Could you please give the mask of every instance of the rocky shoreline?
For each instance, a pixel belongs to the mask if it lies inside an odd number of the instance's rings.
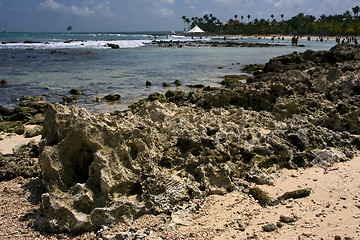
[[[210,42],[202,41],[172,41],[174,40],[168,41],[161,41],[163,40],[158,41],[154,40],[151,44],[151,45],[155,45],[161,47],[175,47],[179,48],[186,47],[277,47],[286,46],[288,45],[281,44],[255,43],[251,43],[245,42],[241,43],[230,41],[208,41]],[[298,47],[306,47],[303,45],[298,45]],[[117,49],[117,47],[112,47],[113,49]]]
[[[44,108],[29,112],[20,122],[29,122],[37,116],[37,123],[43,122],[42,139],[37,147],[28,146],[33,152],[30,158],[39,157],[42,183],[45,189],[39,201],[40,207],[32,224],[37,229],[47,232],[61,233],[68,232],[77,234],[111,227],[117,224],[131,224],[146,216],[158,216],[167,223],[158,233],[146,234],[143,239],[150,239],[150,235],[161,237],[167,232],[182,225],[177,219],[197,212],[201,206],[200,202],[212,195],[225,195],[237,192],[244,193],[265,208],[299,198],[310,197],[313,192],[307,188],[290,189],[277,198],[271,197],[258,186],[275,184],[283,168],[290,169],[300,169],[312,167],[321,167],[328,169],[335,163],[348,161],[356,156],[360,147],[359,101],[360,89],[360,47],[348,44],[335,46],[331,51],[295,53],[271,59],[262,70],[257,69],[255,76],[246,79],[246,83],[234,80],[228,82],[221,88],[203,87],[187,92],[178,89],[169,91],[165,94],[155,93],[131,106],[129,110],[107,114],[92,114],[84,109],[56,104],[46,104],[47,109],[43,119]],[[16,110],[1,109],[2,124],[12,122]],[[274,231],[282,226],[275,221],[261,231]],[[37,175],[27,175],[16,169],[21,177],[37,177]],[[6,163],[0,165],[0,170],[6,172]],[[247,229],[246,224],[241,224],[241,229]],[[8,161],[6,156],[2,156],[2,161]],[[132,235],[131,230],[123,235]],[[118,239],[116,233],[111,239]]]

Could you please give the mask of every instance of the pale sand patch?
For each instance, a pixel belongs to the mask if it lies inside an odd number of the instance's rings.
[[[315,168],[296,170],[284,170],[274,186],[259,186],[274,198],[287,192],[303,188],[311,188],[312,192],[309,197],[287,201],[277,206],[263,208],[247,195],[240,192],[235,192],[222,196],[209,196],[206,200],[202,209],[198,214],[194,214],[192,220],[178,229],[179,232],[188,233],[201,233],[212,232],[216,234],[203,239],[244,239],[253,237],[256,239],[334,239],[335,234],[342,238],[349,237],[356,239],[360,239],[360,156],[350,161],[336,164],[327,173],[321,168]],[[263,231],[262,227],[269,223],[277,223],[280,219],[280,215],[289,215],[294,214],[300,218],[294,223],[286,224],[272,232],[268,233]],[[239,230],[239,224],[245,225],[245,231]]]
[[[0,153],[4,154],[12,154],[13,152],[14,147],[21,144],[28,144],[31,140],[40,141],[41,139],[41,135],[39,136],[34,137],[30,138],[25,138],[25,136],[23,135],[19,135],[11,133],[10,134],[6,133],[0,132]],[[35,126],[31,125],[27,125],[26,128],[31,128]]]

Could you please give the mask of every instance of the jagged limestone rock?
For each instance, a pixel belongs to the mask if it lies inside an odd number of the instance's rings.
[[[144,212],[172,212],[175,205],[192,197],[218,193],[225,193],[234,189],[232,178],[235,167],[230,161],[228,146],[219,140],[224,138],[235,137],[234,132],[225,129],[220,135],[209,129],[218,128],[224,120],[220,112],[208,114],[185,108],[180,108],[173,104],[162,104],[158,102],[148,102],[147,107],[135,114],[128,112],[126,117],[103,115],[92,115],[85,110],[71,106],[51,105],[45,116],[43,139],[40,144],[42,153],[40,157],[43,179],[47,192],[44,196],[39,224],[52,231],[60,232],[65,231],[75,232],[98,228],[100,225],[114,223],[120,221],[128,221]],[[180,141],[185,141],[188,147],[180,146]],[[177,174],[175,168],[180,168],[185,168]],[[76,220],[79,216],[83,223],[78,224]],[[70,219],[66,224],[62,218]],[[165,161],[174,161],[166,164]],[[168,164],[174,167],[167,168]]]
[[[251,79],[245,84],[219,89],[199,89],[189,92],[170,93],[135,104],[130,110],[111,114],[92,114],[81,108],[51,104],[46,112],[39,159],[46,193],[42,197],[41,209],[37,222],[39,227],[57,232],[79,232],[97,229],[102,225],[130,221],[144,213],[167,213],[171,215],[193,198],[201,198],[209,194],[224,194],[241,186],[242,179],[270,185],[281,167],[293,168],[315,166],[324,166],[353,157],[358,149],[359,141],[355,134],[359,133],[359,67],[344,62],[346,53],[353,52],[350,58],[357,62],[360,58],[360,47],[334,47],[329,53],[308,52],[279,57],[265,67],[264,72]],[[273,204],[273,201],[255,187],[250,193],[264,200],[264,205]],[[273,69],[274,65],[285,65],[280,72]],[[311,193],[307,190],[303,190],[304,197]],[[299,192],[287,194],[296,197]]]

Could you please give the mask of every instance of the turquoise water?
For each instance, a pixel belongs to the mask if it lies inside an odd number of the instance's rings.
[[[229,74],[240,74],[243,66],[250,63],[263,64],[273,57],[297,51],[301,52],[308,49],[319,50],[327,50],[336,45],[334,41],[321,42],[300,40],[299,44],[305,44],[306,48],[292,47],[289,40],[276,40],[275,43],[287,44],[285,47],[257,48],[207,48],[203,47],[195,48],[160,48],[150,44],[153,39],[168,41],[175,40],[192,40],[184,37],[160,35],[153,33],[87,33],[79,34],[57,33],[0,33],[0,41],[7,44],[0,44],[0,80],[6,80],[8,84],[0,88],[0,105],[11,107],[17,106],[18,102],[14,101],[24,95],[42,95],[46,96],[45,100],[51,102],[62,102],[61,97],[65,95],[70,96],[69,91],[74,88],[86,89],[86,94],[79,97],[79,103],[74,105],[86,108],[93,112],[106,112],[126,109],[128,105],[154,92],[165,92],[176,87],[165,88],[161,87],[164,82],[171,83],[179,79],[183,84],[180,88],[187,90],[186,84],[200,84],[214,86],[219,86],[220,77]],[[120,94],[122,98],[121,104],[111,105],[104,103],[95,104],[88,101],[96,97],[102,97],[108,94]],[[243,38],[245,39],[227,39],[231,41],[272,43],[270,39]],[[116,50],[106,47],[106,43],[116,43],[121,48]],[[146,81],[153,82],[151,87],[144,86]],[[210,37],[206,37],[201,41],[215,41]],[[38,43],[23,43],[26,41],[30,41]]]

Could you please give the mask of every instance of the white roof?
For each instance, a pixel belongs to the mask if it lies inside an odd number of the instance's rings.
[[[191,29],[188,33],[204,33],[204,31],[196,25],[195,27]]]

